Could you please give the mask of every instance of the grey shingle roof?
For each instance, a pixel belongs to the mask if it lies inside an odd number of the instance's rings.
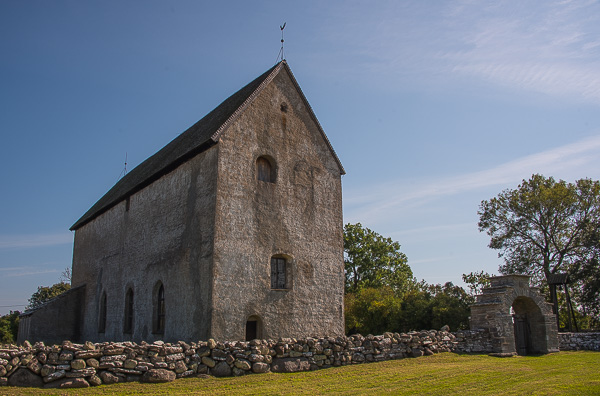
[[[231,96],[193,125],[156,153],[137,166],[123,177],[78,220],[69,230],[76,230],[136,192],[142,189],[196,155],[206,150],[218,142],[219,136],[255,98],[265,85],[269,83],[281,70],[286,70],[300,93],[312,117],[340,167],[340,173],[344,175],[345,171],[302,92],[286,62],[281,61]]]

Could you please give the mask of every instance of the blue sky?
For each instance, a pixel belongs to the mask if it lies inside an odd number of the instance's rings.
[[[280,26],[285,20],[285,56],[348,173],[343,178],[345,222],[358,222],[400,242],[416,277],[432,283],[460,282],[461,274],[479,270],[496,272],[501,259],[487,246],[488,238],[477,230],[478,204],[536,172],[570,181],[585,177],[600,178],[600,4],[596,1],[229,1],[213,2],[187,1],[4,1],[0,3],[0,189],[0,314],[23,307],[37,286],[57,283],[62,271],[71,264],[73,235],[68,228],[119,179],[127,155],[127,168],[131,170],[233,93],[276,63],[280,45]]]

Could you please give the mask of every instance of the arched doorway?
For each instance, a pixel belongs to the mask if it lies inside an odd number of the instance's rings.
[[[245,327],[245,340],[250,341],[254,339],[258,339],[262,338],[262,322],[260,318],[256,315],[252,315],[247,319]]]
[[[514,301],[511,308],[514,312],[513,317],[515,345],[516,351],[519,355],[523,355],[539,353],[545,353],[547,349],[546,324],[540,308],[532,298],[523,296],[519,296]]]

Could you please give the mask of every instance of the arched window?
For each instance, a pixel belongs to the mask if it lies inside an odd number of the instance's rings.
[[[275,168],[272,162],[267,157],[262,156],[257,159],[256,164],[257,179],[264,182],[275,183]]]
[[[124,327],[123,333],[130,334],[133,332],[133,317],[134,297],[133,288],[128,288],[125,299]]]
[[[154,312],[154,321],[153,332],[157,334],[164,334],[165,326],[165,313],[166,315],[165,306],[165,295],[163,283],[159,281],[155,287]]]
[[[282,257],[271,257],[271,289],[285,289],[288,287],[287,280],[287,267],[288,267],[286,259]]]
[[[98,321],[98,332],[101,333],[105,333],[106,328],[107,316],[107,297],[106,292],[103,292],[100,299],[100,303]]]

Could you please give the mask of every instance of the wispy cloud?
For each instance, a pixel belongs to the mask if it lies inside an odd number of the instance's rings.
[[[42,263],[30,265],[30,264],[19,266],[4,267],[0,267],[0,278],[9,278],[29,276],[35,275],[52,274],[56,274],[62,272],[56,267],[56,263],[50,262],[42,262]]]
[[[452,66],[452,71],[506,86],[554,95],[578,96],[586,100],[600,103],[600,60],[598,35],[600,31],[600,9],[597,2],[571,2],[559,1],[539,3],[534,6],[526,3],[496,2],[490,5],[463,3],[452,16],[454,22],[467,27],[462,30],[464,49],[442,53]]]
[[[68,244],[73,243],[73,235],[69,232],[60,232],[62,233],[48,234],[16,235],[0,235],[0,249],[11,249],[32,248]]]
[[[473,228],[473,222],[467,222],[469,223],[448,224],[442,225],[413,228],[395,232],[393,237],[409,235],[413,236],[419,234],[431,234],[443,232],[444,233],[454,233],[466,230],[469,230]]]
[[[600,162],[600,136],[596,136],[540,153],[534,154],[505,163],[493,168],[442,179],[428,180],[415,184],[408,184],[402,181],[396,181],[368,188],[362,188],[361,192],[353,191],[346,191],[344,198],[347,211],[346,217],[352,219],[355,213],[360,213],[360,217],[364,219],[379,219],[390,215],[408,207],[421,206],[433,199],[464,193],[491,186],[514,186],[534,173],[541,173],[547,175],[562,175],[574,172],[579,174],[578,178],[595,176],[580,173]],[[362,191],[370,191],[366,195]]]
[[[340,22],[325,27],[322,34],[334,44],[328,50],[341,49],[335,57],[340,65],[333,69],[353,79],[367,80],[369,75],[381,77],[387,86],[394,89],[418,81],[420,85],[440,86],[445,90],[451,84],[463,84],[465,79],[472,83],[477,81],[515,91],[540,93],[600,104],[600,4],[596,1],[568,1],[516,2],[507,0],[490,2],[464,0],[446,3],[379,1],[376,6],[365,9],[363,2],[346,2],[342,8],[335,7]],[[379,79],[375,79],[368,84],[376,84]]]

